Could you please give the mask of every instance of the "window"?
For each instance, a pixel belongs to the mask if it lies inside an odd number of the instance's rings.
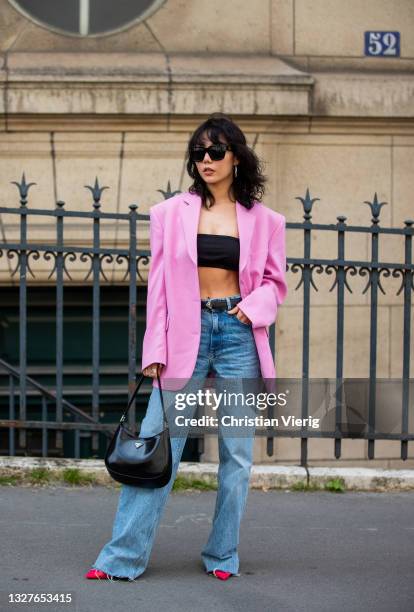
[[[84,37],[104,35],[124,29],[147,18],[153,14],[166,0],[115,0],[64,0],[9,0],[10,4],[28,18],[40,25],[63,34]]]

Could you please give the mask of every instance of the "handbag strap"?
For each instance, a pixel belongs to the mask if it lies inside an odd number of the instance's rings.
[[[120,424],[126,419],[128,412],[139,389],[146,375],[141,374],[140,378],[132,394],[127,407],[120,420]],[[165,409],[159,373],[157,367],[157,376],[159,388],[162,407],[164,420],[168,428],[168,422]]]

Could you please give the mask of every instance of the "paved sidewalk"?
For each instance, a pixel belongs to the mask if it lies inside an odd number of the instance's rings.
[[[404,469],[353,468],[345,467],[312,467],[307,470],[299,466],[261,465],[254,464],[251,469],[250,488],[270,489],[275,488],[288,488],[301,483],[323,487],[328,482],[333,479],[342,479],[347,490],[375,491],[406,490],[414,490],[414,470]],[[93,474],[101,484],[108,484],[112,482],[104,464],[104,460],[85,460],[18,457],[0,457],[0,473],[24,472],[36,468],[43,467],[53,470],[60,470],[66,468],[77,468],[82,472]],[[199,479],[211,482],[216,481],[218,465],[214,463],[198,463],[182,462],[179,468],[178,475]]]
[[[222,582],[204,574],[200,552],[209,534],[216,496],[216,491],[171,493],[163,516],[147,571],[134,582],[87,581],[83,576],[110,535],[119,494],[118,489],[103,487],[19,487],[1,486],[0,490],[1,584],[1,612],[16,610],[58,612],[106,612],[167,610],[171,612],[235,612],[411,612],[414,608],[414,492],[349,492],[344,495],[326,492],[250,491],[242,523],[239,552],[241,576]],[[76,606],[65,604],[27,604],[11,607],[6,604],[8,593],[71,593]]]

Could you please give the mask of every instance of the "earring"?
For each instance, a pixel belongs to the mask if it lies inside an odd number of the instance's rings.
[[[234,176],[237,177],[237,171],[238,173],[237,169],[237,165],[234,165]]]

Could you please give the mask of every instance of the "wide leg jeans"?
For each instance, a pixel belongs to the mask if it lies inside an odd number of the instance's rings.
[[[147,568],[157,529],[176,475],[187,436],[181,433],[178,437],[171,437],[173,460],[173,473],[169,483],[159,489],[147,489],[122,484],[112,532],[112,538],[104,545],[92,567],[104,571],[112,576],[127,577],[131,580],[138,578]],[[238,548],[240,524],[246,505],[251,467],[253,458],[254,430],[250,435],[238,435],[233,437],[226,433],[218,437],[219,460],[217,497],[211,531],[201,554],[206,572],[216,569],[238,574],[239,568]],[[201,335],[198,355],[190,386],[200,388],[200,382],[213,372],[216,388],[218,383],[224,386],[226,377],[232,379],[232,392],[235,380],[252,379],[260,379],[260,365],[251,325],[239,321],[235,315],[230,315],[225,311],[201,309]],[[145,417],[141,423],[140,436],[151,436],[163,429],[163,416],[159,389],[154,387],[151,393]],[[174,396],[174,391],[163,390],[164,407],[170,406]]]

